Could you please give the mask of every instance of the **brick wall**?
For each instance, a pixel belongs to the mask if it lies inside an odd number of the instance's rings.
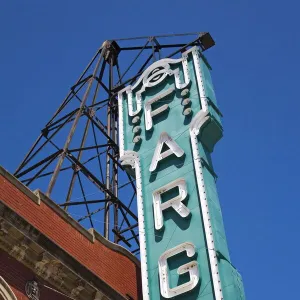
[[[71,224],[65,220],[43,201],[39,204],[36,203],[12,183],[5,177],[0,174],[0,196],[2,201],[19,215],[25,219],[38,230],[45,235],[72,256],[79,262],[90,270],[114,289],[124,296],[129,295],[134,299],[141,299],[140,267],[126,256],[106,246],[96,239],[93,243]]]
[[[25,291],[25,286],[27,281],[36,280],[38,281],[40,290],[40,300],[65,300],[70,299],[54,291],[43,286],[44,282],[29,269],[5,252],[0,249],[0,274],[8,284],[14,293],[18,300],[28,300]],[[44,285],[49,286],[49,283]]]

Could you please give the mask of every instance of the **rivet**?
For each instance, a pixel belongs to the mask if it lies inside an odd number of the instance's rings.
[[[187,98],[182,101],[182,105],[186,106],[187,105],[192,101],[188,98]]]
[[[188,95],[189,93],[189,89],[183,89],[185,90],[181,91],[181,96],[184,97]]]
[[[140,118],[141,117],[137,116],[133,118],[132,121],[133,124],[139,124],[140,122]]]
[[[135,126],[135,128],[134,126],[132,130],[134,134],[137,134],[141,132],[141,127],[139,126]]]
[[[192,113],[192,109],[190,108],[186,108],[183,112],[184,115],[186,116],[191,114]]]
[[[134,136],[133,143],[137,144],[137,143],[141,142],[142,139],[141,136],[136,136],[135,138]]]

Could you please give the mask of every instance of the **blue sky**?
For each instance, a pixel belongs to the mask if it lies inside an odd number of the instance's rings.
[[[299,265],[296,252],[299,246],[299,193],[297,187],[299,183],[299,105],[297,89],[299,82],[298,70],[300,49],[298,12],[300,6],[290,1],[166,1],[116,1],[112,2],[94,1],[1,1],[0,2],[0,33],[1,37],[0,58],[1,107],[0,112],[0,165],[13,172],[37,136],[39,131],[61,102],[66,93],[101,43],[107,38],[203,31],[210,31],[217,45],[206,54],[213,68],[213,78],[219,106],[223,113],[224,137],[215,149],[214,164],[219,177],[218,186],[229,246],[233,263],[240,271],[243,276],[247,299],[253,300],[268,299],[299,299],[299,294],[297,290]]]

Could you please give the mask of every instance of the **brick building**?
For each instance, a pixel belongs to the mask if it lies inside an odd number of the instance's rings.
[[[136,257],[121,246],[111,243],[94,230],[87,230],[78,223],[56,204],[39,190],[31,191],[8,172],[0,167],[0,299],[11,300],[39,299],[44,300],[83,299],[87,300],[124,299],[141,299],[140,264]]]

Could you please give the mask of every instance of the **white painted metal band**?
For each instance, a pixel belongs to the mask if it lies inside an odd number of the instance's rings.
[[[123,91],[122,91],[118,93],[118,101],[119,119],[119,147],[120,157],[122,157],[124,153],[124,120],[123,113],[124,115],[123,108]]]
[[[196,173],[196,176],[201,208],[203,221],[208,253],[213,285],[214,292],[216,300],[224,300],[223,295],[219,272],[217,256],[215,249],[215,245],[214,240],[210,214],[207,197],[202,166],[199,151],[197,135],[198,135],[202,125],[210,119],[207,113],[203,111],[200,111],[193,120],[191,124],[190,133],[192,148],[193,159]]]
[[[201,70],[199,54],[197,48],[194,48],[192,51],[193,58],[196,75],[198,86],[199,95],[200,97],[201,109],[206,112],[207,110],[208,112],[208,106],[205,91],[203,75]]]
[[[200,63],[199,53],[197,48],[193,48],[192,52],[197,81],[198,85],[198,88],[202,110],[195,116],[192,122],[190,131],[193,157],[199,194],[205,233],[207,244],[207,250],[208,248],[210,266],[212,274],[213,286],[216,300],[220,300],[224,299],[222,289],[219,272],[217,256],[216,254],[210,214],[207,199],[202,166],[199,151],[197,135],[198,135],[202,126],[209,118],[207,113],[208,111],[208,105],[205,91],[204,82],[203,76]]]
[[[142,191],[142,180],[140,160],[137,152],[131,151],[125,151],[123,156],[119,158],[122,162],[122,165],[131,165],[135,169],[136,179],[137,206],[138,214],[138,224],[139,232],[140,250],[141,268],[142,282],[142,286],[143,300],[150,300],[149,288],[148,275],[147,254],[146,245],[145,226],[144,217],[143,196]]]

